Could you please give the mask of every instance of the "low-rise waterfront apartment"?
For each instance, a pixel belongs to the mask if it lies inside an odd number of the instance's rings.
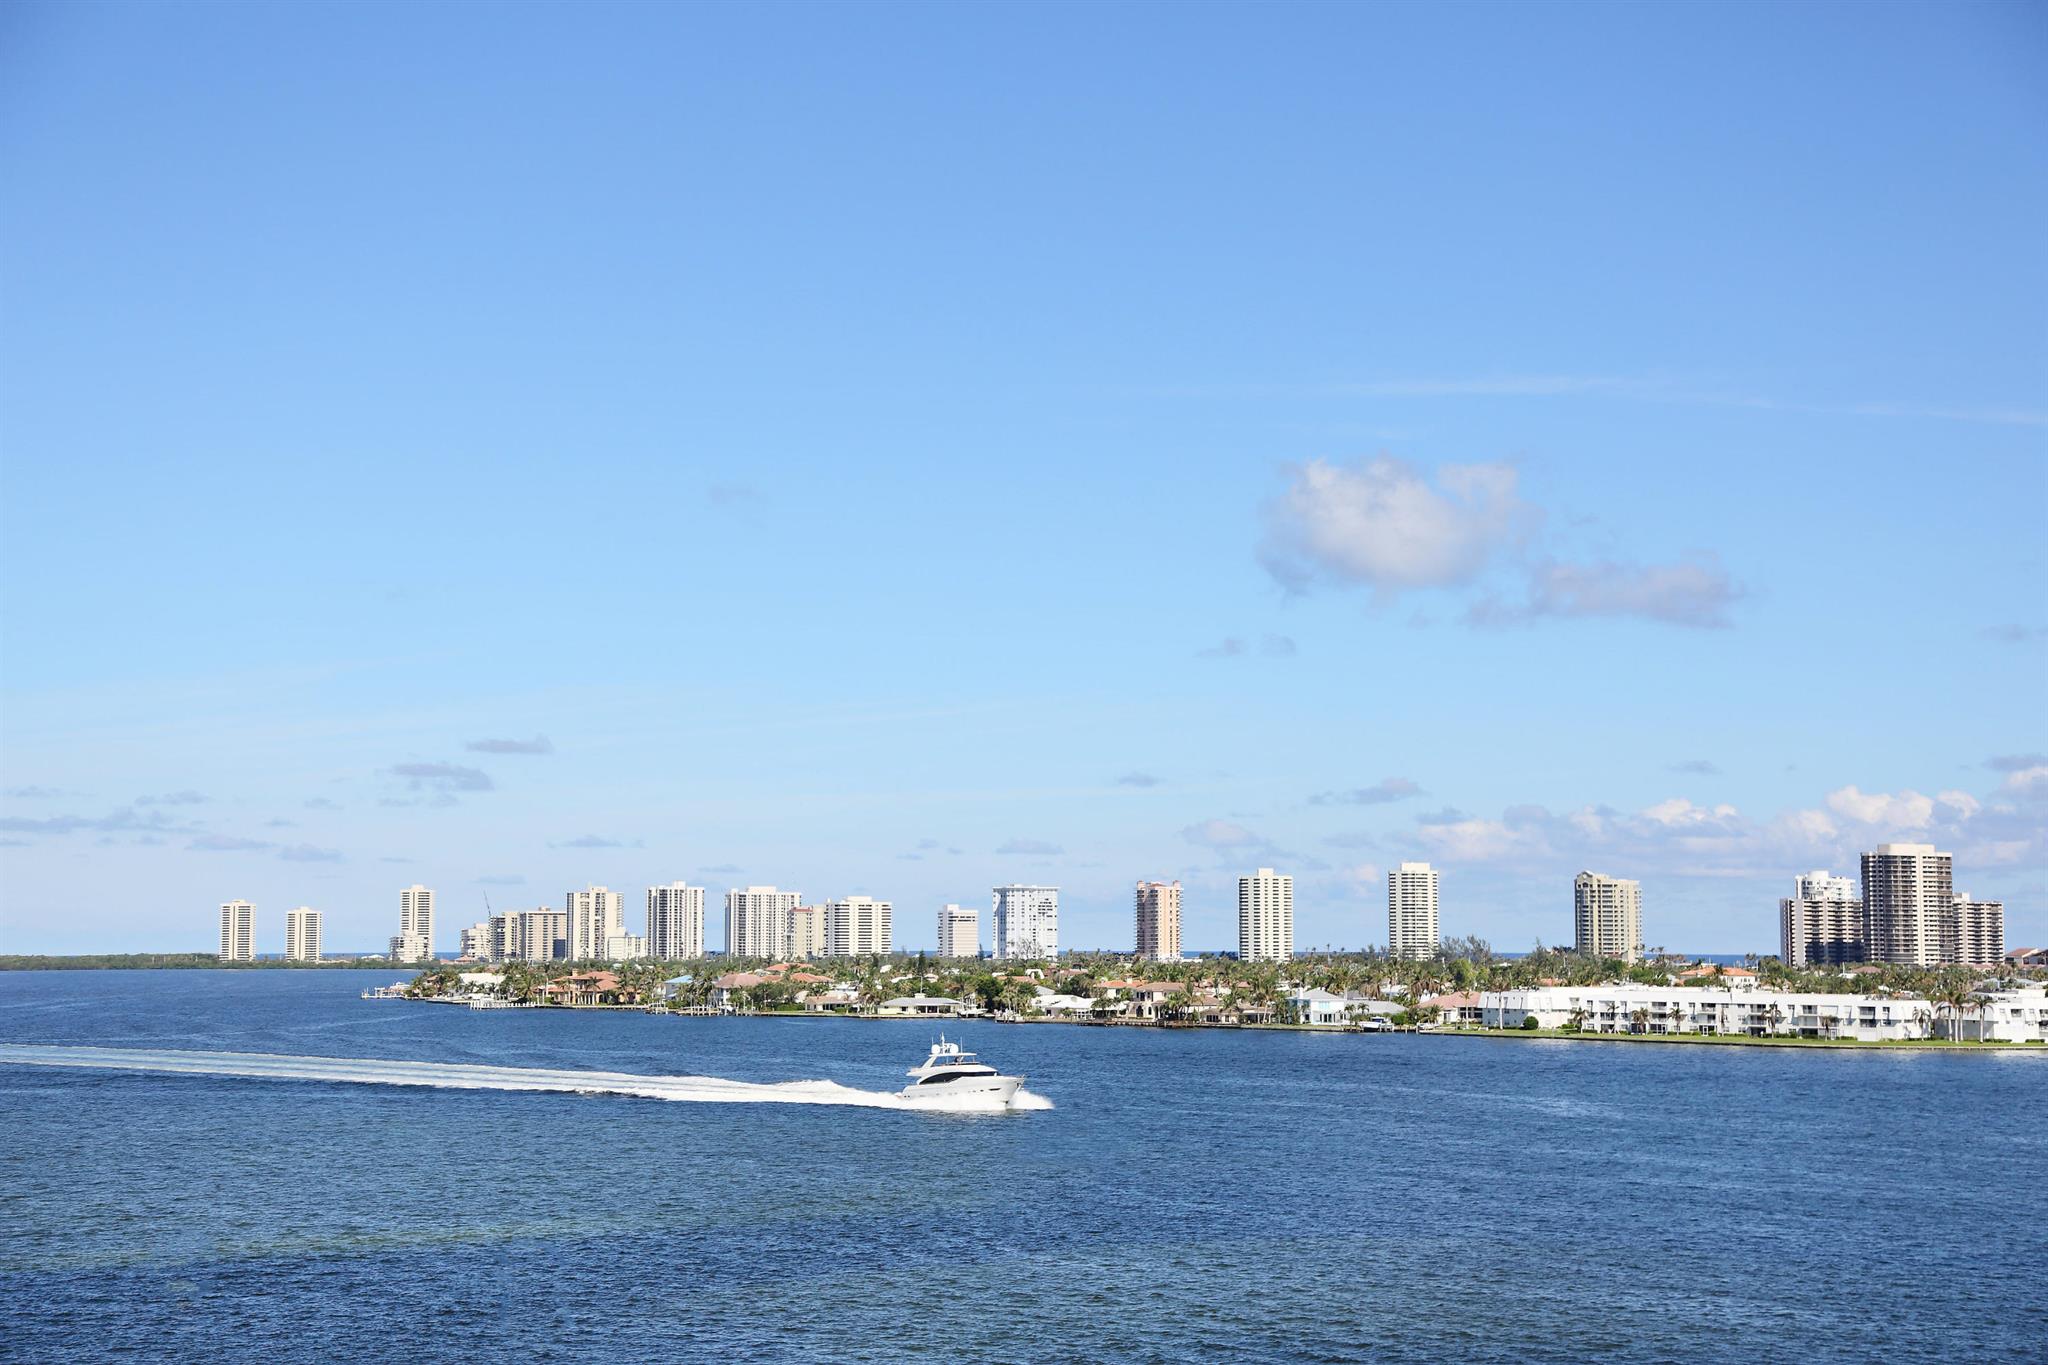
[[[2039,988],[1987,994],[1982,1005],[1953,1020],[1929,1000],[1916,997],[1778,992],[1749,988],[1624,985],[1542,987],[1480,994],[1480,1018],[1487,1027],[1517,1029],[1530,1017],[1542,1028],[1577,1028],[1592,1033],[1707,1033],[1741,1036],[1790,1036],[1868,1041],[1895,1041],[1951,1035],[2021,1043],[2048,1038],[2048,993]]]

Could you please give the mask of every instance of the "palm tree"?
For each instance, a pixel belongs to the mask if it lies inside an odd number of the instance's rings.
[[[1639,1006],[1630,1015],[1631,1033],[1647,1033],[1650,1016],[1650,1012],[1647,1008]]]

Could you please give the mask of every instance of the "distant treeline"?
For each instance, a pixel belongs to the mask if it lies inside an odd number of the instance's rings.
[[[317,963],[293,961],[276,958],[237,963],[221,963],[212,953],[131,953],[123,954],[50,955],[18,955],[0,954],[0,971],[107,969],[187,969],[238,970],[267,969],[312,970],[338,968],[377,969],[389,965],[381,961],[362,962],[354,959],[329,959]]]

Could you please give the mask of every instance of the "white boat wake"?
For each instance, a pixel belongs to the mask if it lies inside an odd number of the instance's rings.
[[[0,1044],[0,1064],[135,1071],[206,1076],[432,1087],[447,1089],[591,1093],[699,1103],[772,1103],[847,1106],[916,1112],[985,1113],[1006,1111],[966,1100],[950,1103],[924,1097],[914,1104],[893,1093],[860,1090],[824,1079],[761,1083],[700,1076],[667,1076],[580,1070],[517,1068],[475,1064],[375,1059],[354,1059],[250,1053],[20,1044]],[[1006,1110],[1051,1110],[1050,1100],[1020,1089]]]

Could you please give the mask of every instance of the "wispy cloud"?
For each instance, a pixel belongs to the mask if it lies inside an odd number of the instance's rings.
[[[427,790],[443,793],[491,791],[495,784],[488,774],[478,769],[444,762],[412,762],[393,765],[388,771],[394,776],[406,780],[409,789],[416,791]]]
[[[273,844],[267,841],[219,834],[200,835],[186,844],[187,851],[212,852],[231,852],[260,851],[272,848]]]
[[[555,748],[545,735],[537,735],[530,739],[500,738],[487,738],[469,741],[465,746],[468,751],[504,755],[551,755]]]
[[[1528,598],[1524,603],[1508,603],[1489,598],[1473,606],[1466,619],[1474,625],[1502,625],[1542,618],[1634,617],[1694,628],[1722,628],[1730,625],[1729,608],[1745,595],[1745,588],[1731,579],[1711,555],[1701,555],[1694,560],[1662,565],[1640,565],[1611,562],[1572,564],[1550,561],[1531,567]]]
[[[728,863],[701,867],[698,870],[701,875],[712,876],[729,876],[738,874],[744,870],[736,865]]]
[[[134,802],[137,807],[198,805],[207,803],[211,798],[194,790],[182,790],[168,794],[137,797]]]
[[[592,834],[588,834],[580,837],[549,845],[556,848],[600,849],[644,847],[643,841],[638,840],[629,842]]]
[[[1008,841],[996,848],[995,852],[999,855],[1040,856],[1056,856],[1065,852],[1061,846],[1041,840],[1016,838]]]
[[[36,785],[24,785],[4,788],[4,795],[12,798],[36,800],[60,799],[72,794],[62,790]]]
[[[1218,850],[1245,848],[1263,846],[1267,841],[1243,826],[1221,819],[1213,818],[1184,827],[1180,833],[1187,843]]]
[[[18,833],[65,835],[76,832],[184,832],[190,828],[173,823],[159,814],[141,815],[131,808],[121,808],[99,817],[61,815],[43,818],[11,817],[0,818],[0,830]]]
[[[303,804],[303,808],[311,810],[322,810],[333,811],[343,809],[339,804],[327,798],[321,797],[317,797],[306,800]]]
[[[339,850],[302,843],[281,848],[277,856],[282,860],[294,862],[337,862],[343,860],[343,855]]]
[[[515,886],[524,885],[526,880],[522,874],[493,874],[481,876],[475,879],[475,884],[487,886]]]
[[[1402,777],[1387,777],[1367,787],[1317,793],[1309,798],[1311,804],[1320,805],[1346,804],[1353,805],[1370,805],[1392,803],[1423,794],[1423,789],[1412,780]]]
[[[1124,773],[1115,780],[1117,785],[1139,788],[1150,788],[1158,786],[1162,782],[1160,778],[1152,774],[1140,771]]]
[[[2007,623],[1983,628],[1979,633],[1981,637],[2001,643],[2014,644],[2023,644],[2039,639],[2048,639],[2048,626]]]
[[[1338,384],[1249,386],[1179,390],[1177,395],[1258,399],[1318,397],[1329,398],[1449,399],[1494,398],[1543,400],[1585,398],[1675,406],[1723,408],[1863,418],[1916,420],[2033,427],[2048,426],[2048,410],[2008,404],[1872,401],[1806,401],[1723,389],[1708,383],[1668,376],[1587,375],[1559,373],[1530,373],[1465,376],[1407,376]]]
[[[1670,764],[1669,770],[1676,773],[1696,775],[1713,776],[1721,775],[1722,769],[1712,761],[1702,758],[1693,758]]]

